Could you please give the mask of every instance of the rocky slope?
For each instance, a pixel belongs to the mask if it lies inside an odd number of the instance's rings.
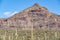
[[[33,27],[34,29],[38,29],[42,28],[43,29],[49,28],[53,29],[51,28],[57,29],[55,28],[60,28],[60,16],[59,16],[48,11],[48,9],[42,6],[37,5],[39,4],[34,4],[33,6],[26,9],[21,12],[17,13],[9,18],[5,19],[0,19],[0,27],[3,28],[17,28],[26,29],[24,28],[29,29]]]

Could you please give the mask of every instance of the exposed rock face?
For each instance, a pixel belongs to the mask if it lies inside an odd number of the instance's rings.
[[[48,11],[48,9],[44,7],[37,5],[39,4],[34,4],[33,6],[26,9],[21,12],[18,13],[7,19],[0,19],[0,27],[3,28],[22,28],[20,29],[29,28],[27,29],[34,27],[32,28],[37,29],[44,28],[42,29],[49,28],[60,28],[60,16],[59,16]]]

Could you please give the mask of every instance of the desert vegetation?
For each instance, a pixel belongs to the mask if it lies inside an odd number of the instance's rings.
[[[15,29],[0,29],[0,40],[60,40],[60,30],[41,30],[43,29],[37,30],[27,30]]]

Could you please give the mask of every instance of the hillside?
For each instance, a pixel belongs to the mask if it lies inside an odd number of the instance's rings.
[[[40,28],[45,29],[49,29],[47,28],[51,29],[55,29],[60,28],[60,16],[57,15],[50,12],[49,11],[48,9],[44,7],[39,5],[40,4],[34,4],[34,5],[26,9],[21,12],[17,13],[9,18],[5,19],[0,19],[0,28],[18,28],[25,29],[29,29],[33,27],[35,29],[42,29]]]

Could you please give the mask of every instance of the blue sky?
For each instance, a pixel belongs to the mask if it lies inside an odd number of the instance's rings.
[[[49,11],[55,13],[55,14],[59,14],[60,16],[60,0],[0,0],[0,18],[5,18],[9,17],[15,13],[19,12],[31,6],[35,3],[37,3],[42,6],[46,6],[44,7],[48,8]]]

